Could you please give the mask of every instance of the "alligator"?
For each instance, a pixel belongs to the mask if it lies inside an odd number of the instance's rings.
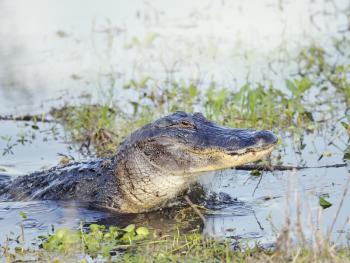
[[[135,131],[120,144],[115,155],[109,158],[103,158],[82,162],[75,162],[11,179],[0,181],[0,200],[7,201],[51,200],[86,202],[98,207],[108,208],[120,213],[140,213],[158,209],[174,198],[196,181],[200,175],[206,172],[230,168],[259,160],[270,153],[273,149],[277,142],[277,138],[272,132],[264,130],[236,129],[220,126],[207,119],[200,113],[188,113],[179,111],[161,118]]]

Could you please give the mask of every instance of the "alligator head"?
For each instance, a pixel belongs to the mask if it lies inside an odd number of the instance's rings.
[[[208,120],[200,113],[189,114],[184,112],[176,112],[143,127],[131,134],[121,145],[117,154],[118,165],[116,170],[121,189],[124,195],[122,209],[131,212],[146,211],[155,208],[176,195],[197,179],[199,174],[205,172],[219,170],[257,161],[271,152],[277,142],[277,137],[269,131],[259,131],[248,129],[232,129],[218,125]]]

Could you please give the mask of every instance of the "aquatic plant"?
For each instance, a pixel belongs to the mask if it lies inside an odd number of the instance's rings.
[[[300,129],[314,129],[315,124],[310,105],[303,98],[313,84],[308,78],[295,79],[285,81],[290,92],[286,93],[272,85],[266,86],[259,83],[255,85],[248,83],[237,89],[223,88],[219,89],[212,84],[209,88],[201,88],[191,83],[187,85],[178,83],[173,83],[164,86],[160,85],[151,78],[147,77],[139,81],[131,81],[123,87],[127,89],[133,89],[138,93],[138,98],[128,102],[132,109],[132,113],[125,111],[116,102],[112,108],[105,104],[99,105],[90,105],[86,104],[74,106],[67,105],[62,108],[52,110],[51,113],[57,121],[63,124],[71,139],[79,144],[81,149],[90,150],[90,146],[94,147],[95,152],[99,155],[107,155],[114,152],[118,143],[133,130],[165,114],[178,110],[191,111],[202,111],[209,118],[219,123],[233,127],[254,127],[258,126],[262,129],[286,130],[294,131],[296,127]]]

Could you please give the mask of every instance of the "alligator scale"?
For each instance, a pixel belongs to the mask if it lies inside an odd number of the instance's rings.
[[[219,170],[240,165],[258,160],[271,152],[277,142],[276,136],[268,131],[259,131],[247,129],[233,129],[220,126],[208,120],[200,113],[189,114],[184,112],[178,112],[164,117],[135,131],[120,145],[116,155],[112,158],[98,159],[89,162],[73,163],[65,166],[55,167],[48,170],[37,172],[0,183],[0,199],[7,201],[46,200],[71,200],[91,203],[97,206],[109,208],[121,213],[136,213],[149,211],[160,207],[183,191],[196,181],[199,175],[205,172]]]

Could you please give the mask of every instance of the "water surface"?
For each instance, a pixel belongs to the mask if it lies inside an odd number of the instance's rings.
[[[347,27],[347,18],[342,11],[348,6],[347,1],[260,1],[256,0],[240,1],[127,1],[57,1],[35,0],[28,1],[2,0],[0,6],[0,115],[48,112],[51,107],[63,105],[64,101],[79,103],[79,96],[83,93],[92,94],[91,103],[101,101],[109,90],[117,90],[130,79],[141,79],[147,75],[162,81],[179,81],[194,82],[204,87],[212,81],[236,90],[245,80],[266,82],[271,81],[277,86],[286,78],[296,73],[293,57],[301,48],[315,41],[327,45]],[[305,231],[311,231],[310,224],[318,225],[325,230],[331,226],[350,172],[345,168],[303,169],[296,172],[265,172],[262,178],[251,176],[249,172],[229,170],[204,176],[201,180],[210,191],[227,193],[238,200],[236,204],[207,213],[204,233],[217,237],[250,238],[263,242],[274,242],[273,226],[282,227],[288,210],[294,216],[298,197],[302,208]],[[8,236],[17,236],[23,224],[27,240],[62,226],[78,228],[80,221],[110,223],[123,225],[134,222],[167,227],[170,222],[161,216],[143,215],[128,217],[96,210],[73,203],[43,202],[0,202],[0,243]],[[56,165],[64,154],[79,160],[83,158],[65,137],[61,126],[52,124],[39,124],[39,130],[30,128],[33,123],[17,123],[10,121],[0,121],[0,135],[7,137],[0,140],[0,150],[8,148],[5,138],[16,138],[23,133],[32,142],[18,145],[13,148],[11,153],[0,157],[0,165],[3,175],[15,176]],[[334,129],[328,128],[304,137],[305,148],[300,149],[299,142],[288,136],[283,138],[283,145],[273,156],[281,155],[284,164],[314,166],[341,163],[348,138],[338,123]],[[323,212],[322,222],[316,222],[319,209],[318,196],[327,193],[333,206]],[[349,215],[349,208],[346,204],[342,209],[333,231],[334,240],[341,231]],[[134,96],[124,91],[113,92],[115,99],[123,103]],[[25,212],[29,218],[22,222],[19,211]],[[345,115],[344,105],[339,105],[339,114]],[[332,154],[319,160],[320,155],[325,152]],[[314,93],[309,100],[318,99]],[[344,204],[350,203],[347,195]],[[339,242],[346,242],[345,235]]]

